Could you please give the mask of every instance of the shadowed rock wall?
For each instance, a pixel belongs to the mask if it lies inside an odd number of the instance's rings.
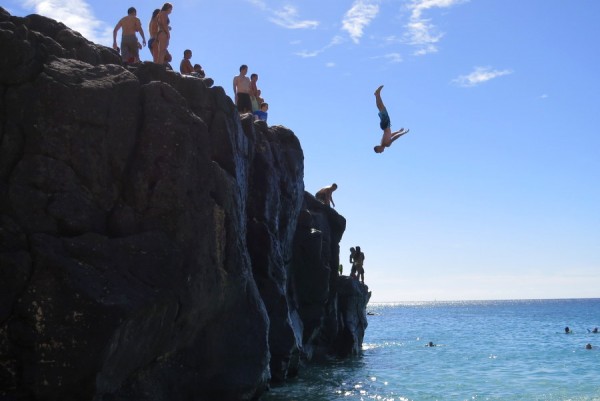
[[[297,373],[301,361],[325,354],[358,354],[366,326],[365,309],[369,294],[366,287],[337,275],[339,243],[345,227],[345,219],[304,192],[302,148],[292,131],[239,117],[230,99],[208,79],[185,78],[151,63],[124,68],[113,50],[93,44],[61,24],[40,16],[14,17],[0,10],[0,81],[0,396],[10,400],[246,400],[258,397],[272,380],[282,380]]]

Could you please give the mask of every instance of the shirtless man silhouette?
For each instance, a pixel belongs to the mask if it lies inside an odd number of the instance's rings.
[[[384,85],[379,86],[374,94],[376,98],[376,104],[379,111],[380,123],[380,127],[383,131],[380,145],[376,145],[373,150],[377,153],[382,153],[386,147],[390,147],[393,142],[401,136],[405,134],[410,130],[402,128],[400,130],[393,132],[391,130],[391,124],[389,116],[381,98],[380,93]]]
[[[251,81],[246,75],[248,71],[248,66],[244,64],[239,67],[240,74],[234,77],[233,82],[233,89],[235,97],[235,103],[237,106],[239,113],[252,113],[252,107],[250,94],[251,90]]]
[[[316,199],[328,206],[334,205],[332,206],[335,207],[335,204],[332,197],[332,193],[337,189],[337,185],[338,184],[334,183],[332,185],[322,188],[315,194]]]
[[[118,51],[121,51],[122,60],[127,63],[135,62],[139,62],[139,50],[141,46],[138,41],[136,33],[139,32],[143,41],[143,46],[146,45],[145,35],[136,11],[135,7],[130,7],[128,10],[128,15],[124,17],[118,22],[113,31],[113,48]],[[121,49],[117,46],[116,37],[119,29],[122,29]]]

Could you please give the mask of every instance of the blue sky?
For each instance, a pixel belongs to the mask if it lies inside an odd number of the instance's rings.
[[[364,0],[312,1],[228,0],[210,1],[173,1],[171,52],[177,67],[184,49],[190,48],[209,76],[232,96],[232,80],[242,63],[260,75],[258,85],[270,106],[268,123],[286,125],[300,138],[305,156],[305,186],[310,193],[336,181],[339,187],[334,196],[337,211],[348,219],[347,229],[341,244],[345,272],[349,272],[348,248],[359,244],[365,253],[365,276],[375,301],[408,301],[486,299],[600,297],[600,46],[600,2],[593,0]],[[112,28],[130,5],[136,7],[145,30],[153,8],[146,1],[10,0],[4,6],[17,17],[36,12],[62,21],[95,42],[111,46]],[[411,131],[380,155],[371,150],[381,137],[373,91],[383,83],[382,97],[391,116],[392,128],[408,127]],[[148,49],[142,49],[142,59],[151,60]]]

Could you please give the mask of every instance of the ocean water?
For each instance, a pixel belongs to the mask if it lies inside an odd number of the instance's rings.
[[[466,400],[505,400],[583,401],[600,400],[600,335],[587,331],[600,326],[600,299],[574,299],[570,300],[532,300],[371,304],[367,306],[369,326],[365,335],[362,355],[346,361],[329,361],[311,365],[303,370],[299,377],[282,386],[272,388],[261,401],[291,401],[376,400],[387,401]],[[572,330],[572,334],[564,334],[566,325]],[[590,351],[584,348],[589,342],[593,347]],[[425,346],[431,341],[436,347]]]

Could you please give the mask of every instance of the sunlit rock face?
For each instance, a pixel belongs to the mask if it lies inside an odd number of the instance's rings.
[[[258,398],[272,380],[283,380],[298,373],[301,361],[321,356],[358,354],[366,326],[365,309],[369,294],[365,286],[337,274],[339,243],[345,227],[345,219],[304,192],[302,148],[295,134],[283,126],[272,127],[239,114],[221,87],[213,87],[211,79],[186,78],[151,63],[123,67],[115,51],[92,43],[61,24],[41,16],[14,17],[0,8],[0,79],[0,398],[26,400],[245,400]]]

